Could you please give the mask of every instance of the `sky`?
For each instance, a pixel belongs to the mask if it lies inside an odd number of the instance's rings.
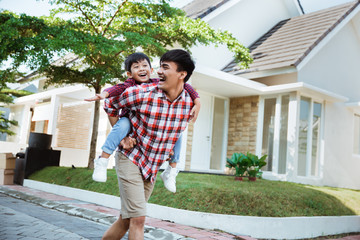
[[[29,15],[36,16],[49,15],[49,11],[52,7],[47,0],[0,0],[0,9],[6,9],[18,13],[25,13]],[[300,0],[301,3],[306,14],[307,13],[323,9],[329,7],[348,2],[352,1],[354,0]],[[181,7],[192,0],[174,0],[172,5],[177,7]],[[279,1],[277,0],[268,0],[271,1]]]

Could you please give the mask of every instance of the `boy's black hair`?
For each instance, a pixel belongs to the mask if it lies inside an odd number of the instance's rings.
[[[177,70],[178,72],[182,71],[186,71],[187,73],[186,78],[185,76],[184,82],[187,82],[191,75],[192,75],[193,71],[195,68],[195,64],[191,56],[187,51],[180,49],[175,49],[167,52],[161,57],[160,62],[160,63],[166,61],[171,62],[175,62],[177,66]]]
[[[145,54],[143,53],[138,52],[131,54],[126,58],[125,63],[125,70],[129,72],[131,72],[131,67],[133,63],[136,63],[144,59],[148,61],[150,67],[151,69],[151,63],[149,57]]]

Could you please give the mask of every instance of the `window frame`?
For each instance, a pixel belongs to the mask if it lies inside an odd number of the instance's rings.
[[[324,148],[324,132],[325,114],[326,102],[324,99],[311,95],[298,92],[287,92],[285,93],[273,94],[264,96],[260,96],[258,115],[258,123],[256,149],[256,154],[260,156],[262,153],[263,129],[264,125],[264,114],[265,100],[271,98],[276,98],[275,114],[274,133],[273,155],[272,170],[270,171],[264,171],[264,176],[270,179],[278,179],[282,180],[293,179],[312,179],[317,180],[323,178]],[[318,154],[317,161],[317,173],[315,176],[311,176],[311,164],[312,158],[311,151],[307,152],[306,163],[306,176],[298,176],[298,154],[299,150],[298,143],[300,119],[300,109],[301,97],[310,98],[311,104],[311,110],[309,118],[311,118],[311,124],[313,121],[313,115],[314,103],[318,103],[321,104],[321,117],[319,131],[319,137],[317,147]],[[284,95],[289,95],[287,140],[288,141],[286,153],[286,168],[285,173],[279,173],[279,160],[280,128],[281,106],[281,100]],[[307,141],[307,145],[312,149],[312,142]],[[311,126],[311,137],[312,135],[313,127]]]

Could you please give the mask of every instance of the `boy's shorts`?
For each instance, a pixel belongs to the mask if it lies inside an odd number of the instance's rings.
[[[135,217],[146,216],[146,205],[149,198],[153,190],[155,183],[153,184],[148,180],[143,180],[143,178],[138,167],[130,160],[121,153],[116,151],[115,158],[115,164],[118,180],[120,193],[121,203],[121,213],[122,219],[133,218]]]

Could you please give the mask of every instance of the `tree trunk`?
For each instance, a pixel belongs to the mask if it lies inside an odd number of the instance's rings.
[[[94,167],[94,163],[93,161],[96,156],[96,149],[98,132],[99,120],[99,113],[100,101],[95,101],[94,111],[94,115],[92,128],[92,132],[90,146],[90,152],[88,162],[88,168],[93,169]],[[100,92],[101,87],[98,91],[96,88],[96,93],[100,93]]]

